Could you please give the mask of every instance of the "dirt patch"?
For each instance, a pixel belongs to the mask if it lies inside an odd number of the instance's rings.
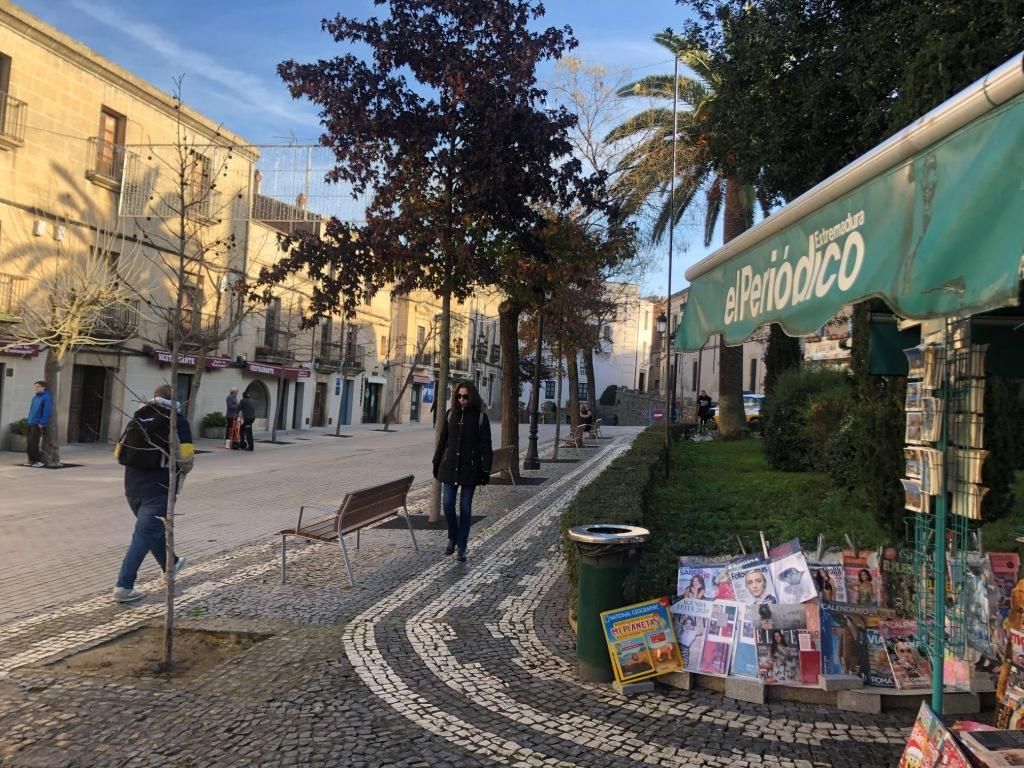
[[[48,665],[48,669],[54,672],[102,678],[118,681],[136,681],[143,679],[180,683],[195,679],[234,656],[245,651],[272,635],[264,634],[177,629],[174,638],[174,664],[170,670],[162,669],[163,647],[163,626],[148,626],[122,635],[110,641]]]

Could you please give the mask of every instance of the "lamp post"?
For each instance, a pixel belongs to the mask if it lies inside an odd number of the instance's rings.
[[[666,478],[669,473],[669,453],[671,445],[670,435],[671,409],[670,411],[671,397],[669,378],[667,319],[666,313],[662,312],[657,319],[657,330],[661,334],[662,344],[662,355],[664,362],[664,371],[662,379],[665,383],[664,429],[665,445],[665,466]]]
[[[522,464],[524,470],[540,470],[540,464],[538,448],[539,393],[544,318],[542,308],[538,306],[538,323],[537,346],[534,372],[533,376],[531,398],[531,419],[527,451]],[[546,293],[545,300],[550,296]]]

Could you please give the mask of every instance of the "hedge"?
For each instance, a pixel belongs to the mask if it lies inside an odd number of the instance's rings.
[[[572,602],[574,611],[578,576],[579,561],[577,548],[568,538],[567,531],[574,526],[601,523],[643,525],[645,511],[649,506],[653,484],[664,463],[664,426],[653,426],[637,436],[629,450],[617,458],[596,478],[580,491],[561,516],[561,549],[567,565],[567,573],[572,589]]]

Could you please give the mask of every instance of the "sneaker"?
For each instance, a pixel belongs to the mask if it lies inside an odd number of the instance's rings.
[[[36,462],[31,465],[34,468],[44,468],[46,465],[42,462]]]
[[[457,558],[459,562],[467,562],[466,548],[459,548]]]
[[[174,567],[175,576],[177,577],[184,568],[188,561],[186,557],[179,557],[177,561],[175,562]]]
[[[454,553],[456,546],[455,541],[449,540],[444,553],[447,557]]]
[[[144,595],[133,588],[129,588],[115,587],[112,595],[115,602],[123,603],[132,602],[142,599]]]

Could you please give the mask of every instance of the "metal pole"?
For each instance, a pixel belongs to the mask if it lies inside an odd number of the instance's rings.
[[[535,470],[540,469],[540,465],[538,449],[539,392],[543,331],[543,310],[538,306],[538,332],[536,358],[532,386],[531,400],[532,412],[527,451],[522,464],[524,470]]]
[[[946,549],[947,481],[949,470],[949,460],[943,462],[942,482],[940,486],[940,492],[935,499],[934,512],[935,516],[934,567],[934,598],[935,602],[933,628],[932,669],[932,710],[941,717],[943,710],[945,637],[946,569]],[[943,385],[944,409],[938,449],[945,456],[947,447],[947,421],[950,409],[950,400],[948,368],[946,368]],[[948,349],[948,321],[947,321],[943,347],[943,365],[945,366]]]
[[[664,338],[665,372],[663,379],[666,383],[664,417],[665,427],[664,431],[665,447],[665,474],[667,478],[670,473],[671,429],[671,393],[669,387],[669,357],[668,342],[671,323],[672,268],[674,237],[675,209],[675,196],[677,169],[677,158],[676,154],[678,131],[678,51],[674,58],[672,163],[669,208],[667,291],[666,325]]]

